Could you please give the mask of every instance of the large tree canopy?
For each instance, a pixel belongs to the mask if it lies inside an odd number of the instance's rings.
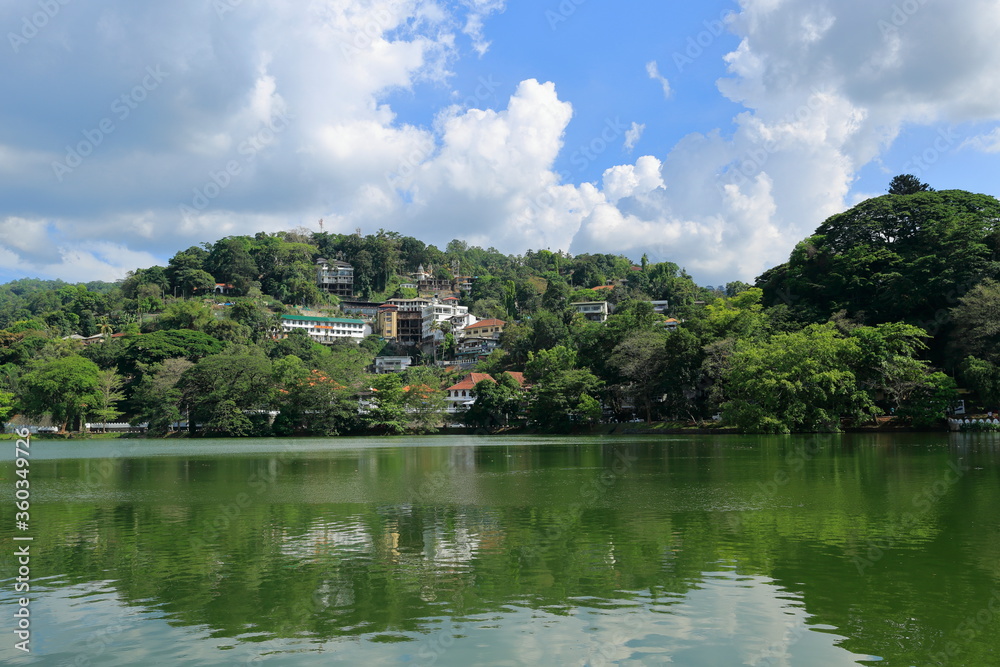
[[[937,324],[947,319],[947,309],[955,305],[956,300],[984,278],[1000,275],[1000,203],[994,197],[955,190],[899,195],[887,195],[868,200],[825,221],[811,237],[798,244],[788,261],[760,275],[756,284],[764,290],[766,305],[788,304],[802,321],[822,321],[840,309],[871,324],[895,321],[914,323],[936,334]]]

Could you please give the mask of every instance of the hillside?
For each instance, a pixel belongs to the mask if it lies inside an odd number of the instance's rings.
[[[759,276],[756,287],[734,282],[722,289],[698,287],[676,263],[640,263],[616,255],[569,255],[542,250],[515,257],[453,241],[443,250],[385,230],[370,236],[293,232],[230,237],[179,252],[164,266],[136,270],[120,283],[79,285],[24,279],[0,287],[0,408],[28,421],[46,418],[71,429],[86,421],[149,421],[152,432],[167,432],[189,417],[208,435],[420,431],[456,420],[496,429],[528,420],[541,427],[564,430],[581,423],[635,418],[699,421],[721,412],[724,422],[748,431],[837,430],[845,419],[860,424],[888,412],[909,425],[933,425],[957,397],[957,383],[973,391],[967,398],[994,408],[1000,399],[997,338],[1000,202],[957,190],[876,197],[826,221],[796,248],[788,262]],[[490,387],[478,386],[461,401],[446,390],[471,371],[489,374]],[[409,359],[399,373],[374,374],[378,355]],[[399,319],[397,331],[373,316],[377,309]],[[404,319],[417,327],[410,338],[401,334]],[[339,287],[326,282],[329,271],[338,272]],[[504,371],[524,373],[514,382]]]

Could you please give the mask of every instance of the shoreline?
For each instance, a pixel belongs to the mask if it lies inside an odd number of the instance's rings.
[[[661,422],[643,423],[628,423],[601,424],[575,427],[564,433],[556,433],[528,427],[513,427],[492,431],[469,427],[443,427],[432,433],[399,434],[411,437],[449,435],[485,435],[496,436],[515,435],[616,436],[663,435],[776,435],[760,433],[744,433],[734,427],[678,426],[676,422]],[[50,433],[31,435],[34,441],[80,441],[130,439],[155,440],[200,439],[204,436],[191,437],[185,432],[176,432],[160,437],[152,437],[145,434],[127,433],[95,433],[91,434],[71,433],[60,434]],[[850,427],[824,433],[888,433],[951,433],[946,424],[936,428],[921,428],[883,424]],[[330,438],[347,437],[387,437],[385,433],[359,433],[331,436],[325,436]],[[14,434],[0,434],[0,440],[13,440],[18,437]],[[813,435],[816,431],[791,432],[786,435]],[[305,435],[280,436],[295,439],[320,437]],[[246,436],[251,437],[269,437],[265,436]]]

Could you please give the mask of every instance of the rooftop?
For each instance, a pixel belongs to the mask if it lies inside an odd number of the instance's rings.
[[[364,324],[364,320],[340,318],[333,318],[299,315],[282,315],[281,319],[286,320],[305,321],[329,324],[330,323]]]
[[[467,390],[472,389],[481,381],[487,380],[496,383],[495,379],[488,374],[482,373],[471,373],[456,384],[448,388],[449,391],[456,390]]]
[[[465,327],[465,330],[486,327],[501,327],[505,326],[505,322],[501,320],[493,318],[480,321],[473,324]]]

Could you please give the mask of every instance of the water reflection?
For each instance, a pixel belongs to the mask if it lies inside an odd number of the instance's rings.
[[[888,443],[866,438],[827,439],[801,469],[793,468],[796,439],[658,440],[429,441],[450,446],[372,446],[369,441],[274,443],[171,443],[169,453],[144,445],[129,457],[97,459],[98,445],[77,445],[79,458],[38,460],[32,468],[37,549],[32,571],[43,588],[33,590],[40,651],[61,663],[76,660],[78,648],[104,629],[97,664],[133,664],[183,649],[181,664],[309,664],[319,656],[357,664],[617,664],[754,665],[925,664],[957,637],[962,618],[988,606],[990,588],[999,583],[1000,524],[994,509],[1000,505],[996,441],[963,440],[950,447],[917,436]],[[871,540],[892,530],[924,489],[933,487],[956,460],[965,470],[861,573],[855,565]],[[967,665],[998,649],[997,635],[983,632],[959,645]]]

